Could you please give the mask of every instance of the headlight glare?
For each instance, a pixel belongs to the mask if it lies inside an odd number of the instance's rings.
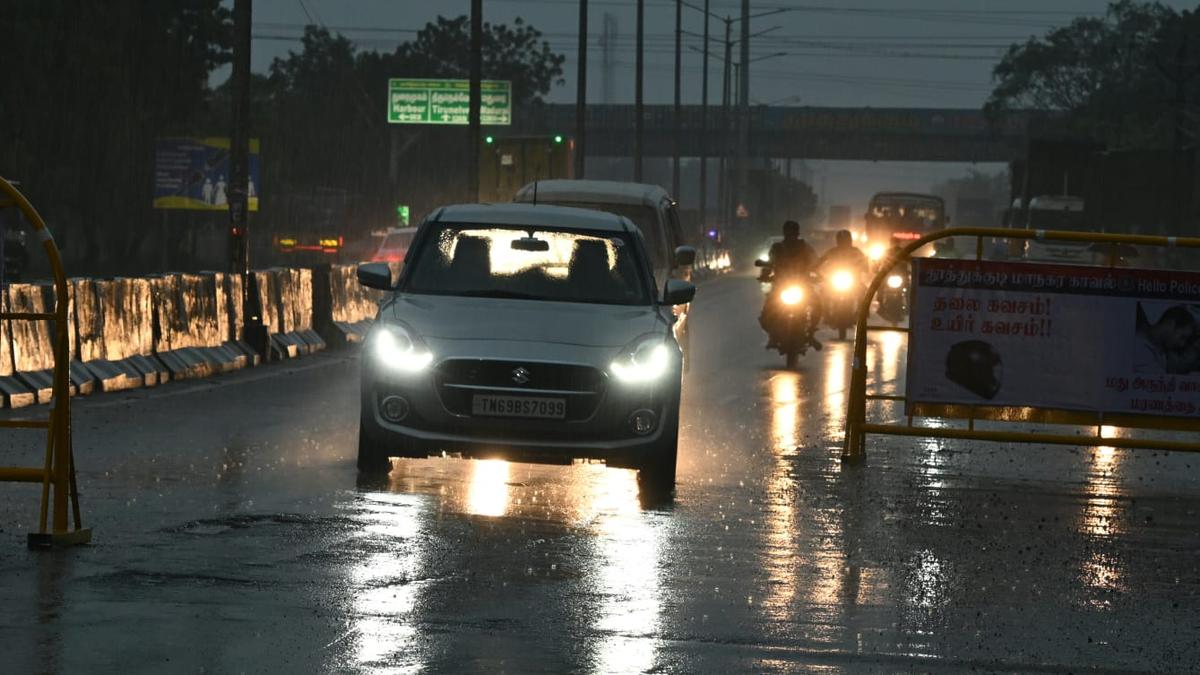
[[[874,244],[868,250],[868,255],[869,259],[876,262],[882,260],[886,253],[886,248],[881,244]]]
[[[784,305],[796,305],[802,302],[804,294],[802,288],[798,286],[784,288],[780,295],[780,299]]]
[[[645,383],[655,381],[667,373],[671,366],[670,352],[665,341],[661,338],[656,337],[641,340],[628,349],[624,350],[620,356],[611,363],[610,370],[618,380],[628,383]]]
[[[838,270],[831,276],[831,284],[834,290],[840,292],[845,292],[850,290],[854,285],[854,275],[850,272],[846,270]]]
[[[392,325],[378,329],[373,338],[372,350],[378,363],[389,370],[414,373],[424,370],[432,363],[433,355],[427,348],[417,342],[406,329]]]
[[[889,288],[893,289],[897,289],[901,288],[903,284],[903,280],[901,276],[896,274],[892,274],[887,277],[887,284]]]

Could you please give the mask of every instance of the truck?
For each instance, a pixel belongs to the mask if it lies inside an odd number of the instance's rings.
[[[479,203],[496,203],[512,201],[514,195],[524,186],[535,181],[554,179],[573,178],[573,164],[574,142],[560,133],[552,136],[523,136],[503,137],[487,135],[481,145],[479,161]]]

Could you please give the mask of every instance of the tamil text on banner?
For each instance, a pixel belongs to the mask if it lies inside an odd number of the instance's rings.
[[[1200,417],[1200,274],[1172,271],[936,259],[914,260],[914,291],[908,369],[909,413],[922,404],[969,405]]]
[[[230,141],[228,137],[194,138],[159,138],[156,146],[155,179],[153,207],[160,209],[182,209],[228,211],[230,185]],[[248,162],[249,173],[248,194],[248,207],[250,211],[258,211],[261,182],[259,144],[258,139],[250,139]]]

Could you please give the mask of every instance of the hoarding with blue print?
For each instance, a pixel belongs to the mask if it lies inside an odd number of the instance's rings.
[[[155,177],[153,207],[159,209],[178,209],[227,211],[230,187],[230,140],[226,137],[193,138],[189,137],[159,138],[156,148]],[[248,207],[250,211],[258,211],[261,182],[261,165],[258,139],[249,139],[249,162]]]

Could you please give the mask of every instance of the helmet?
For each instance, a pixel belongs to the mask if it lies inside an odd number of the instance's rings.
[[[849,230],[843,229],[836,232],[835,239],[837,246],[848,246],[852,244],[853,238]]]
[[[799,223],[793,220],[787,220],[783,225],[783,234],[785,238],[791,239],[799,237],[800,228]]]

